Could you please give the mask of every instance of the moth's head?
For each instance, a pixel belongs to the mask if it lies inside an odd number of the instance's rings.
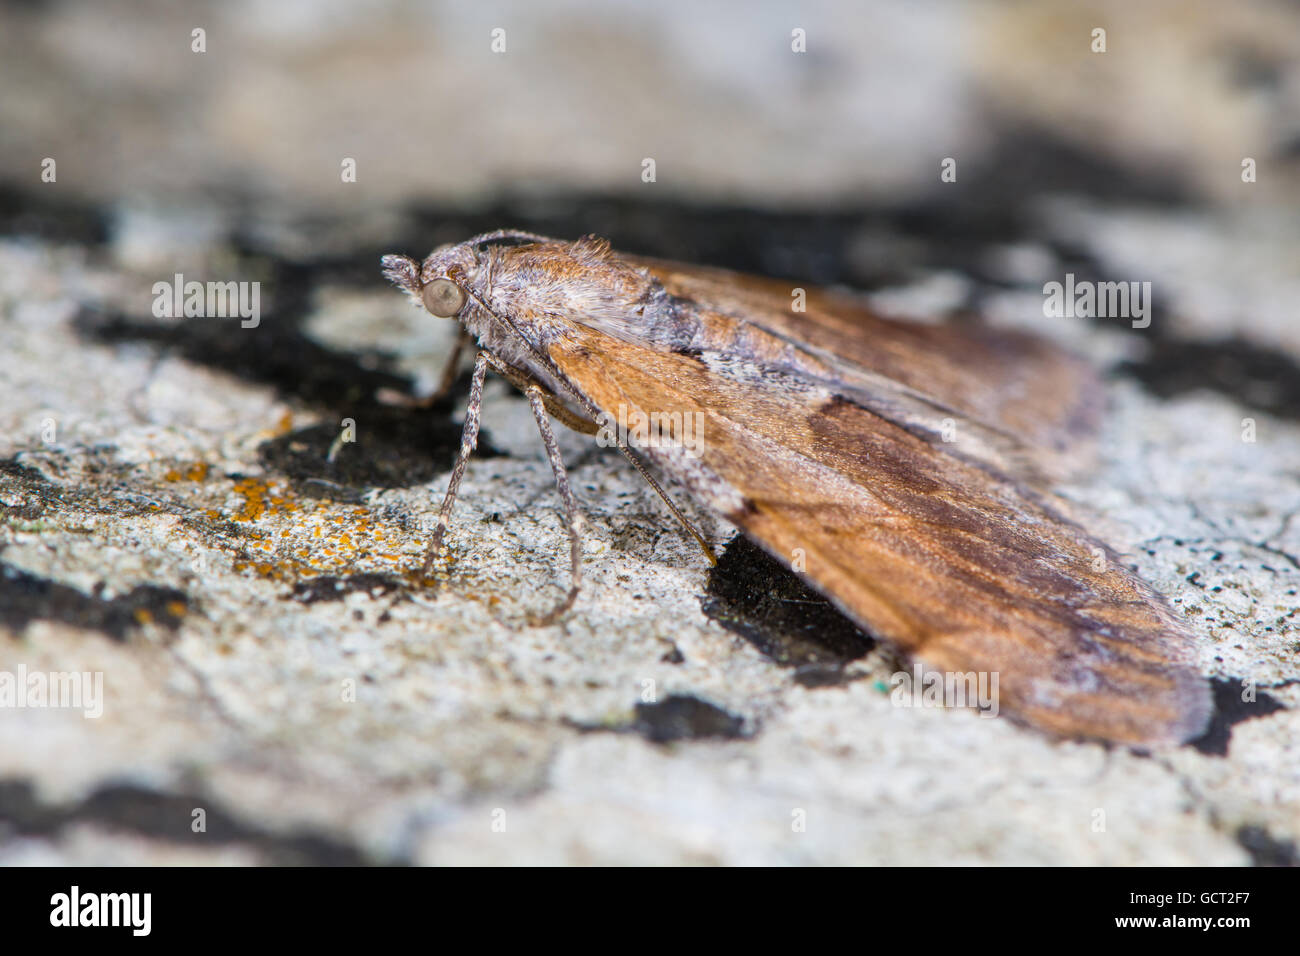
[[[441,318],[459,318],[476,291],[480,296],[485,290],[478,287],[482,276],[486,274],[484,259],[487,248],[494,245],[548,241],[546,237],[510,230],[503,230],[478,236],[464,242],[444,245],[434,250],[420,263],[404,255],[386,255],[381,261],[385,276],[431,314]]]
[[[381,261],[385,276],[435,317],[457,319],[470,299],[468,289],[476,272],[476,264],[472,251],[465,248],[465,243],[440,247],[420,263],[404,255],[385,255]]]

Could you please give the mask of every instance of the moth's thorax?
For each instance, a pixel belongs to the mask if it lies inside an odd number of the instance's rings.
[[[606,243],[581,239],[573,243],[560,242],[516,247],[497,247],[489,250],[486,280],[490,286],[488,294],[495,309],[510,311],[518,320],[535,324],[539,331],[606,313],[634,313],[658,283],[611,252]]]

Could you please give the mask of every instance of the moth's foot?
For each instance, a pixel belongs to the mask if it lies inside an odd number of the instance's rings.
[[[579,586],[574,585],[567,594],[564,600],[545,615],[530,613],[526,616],[527,626],[532,627],[540,627],[549,626],[557,622],[572,609],[580,590]]]

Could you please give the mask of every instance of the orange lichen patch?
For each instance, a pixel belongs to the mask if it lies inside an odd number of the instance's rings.
[[[403,579],[412,588],[422,589],[435,586],[448,569],[441,567],[428,576],[423,573],[425,543],[394,519],[358,506],[317,499],[297,499],[287,483],[248,477],[235,482],[232,490],[242,501],[228,516],[245,527],[234,565],[236,571],[279,582],[292,582],[321,575],[347,576],[362,573],[387,575]]]
[[[166,482],[178,482],[182,480],[194,482],[202,482],[207,478],[209,471],[209,465],[204,462],[196,462],[185,467],[183,471],[173,468],[168,469],[163,477]]]
[[[282,514],[297,509],[296,504],[280,494],[272,494],[272,487],[266,480],[255,478],[246,478],[236,482],[233,489],[235,493],[243,497],[244,503],[232,516],[233,520],[243,522],[255,521],[268,514]]]

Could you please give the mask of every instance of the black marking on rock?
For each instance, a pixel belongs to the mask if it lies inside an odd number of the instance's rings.
[[[1237,339],[1210,341],[1181,341],[1163,337],[1142,360],[1123,363],[1117,370],[1135,378],[1153,394],[1166,398],[1201,389],[1214,390],[1246,405],[1282,417],[1300,420],[1300,364],[1286,354]]]
[[[48,195],[56,191],[52,187],[25,189],[5,186],[0,188],[0,234],[37,237],[48,241],[77,243],[86,246],[98,246],[106,241],[109,233],[108,214],[104,208]]]
[[[652,742],[663,743],[685,739],[722,738],[734,739],[748,736],[744,731],[744,719],[708,702],[692,696],[675,694],[653,703],[636,703],[635,718],[630,728]]]
[[[1243,721],[1267,716],[1286,708],[1279,700],[1256,687],[1254,702],[1242,701],[1243,681],[1235,678],[1211,678],[1214,711],[1206,733],[1188,744],[1201,752],[1211,756],[1227,756],[1233,726]]]
[[[5,459],[0,459],[0,473],[11,477],[26,485],[49,485],[50,483],[40,471],[36,469],[18,462],[16,456]]]
[[[843,666],[836,663],[814,663],[800,666],[795,669],[794,679],[797,684],[810,689],[846,685],[850,680],[844,672]]]
[[[127,832],[173,844],[209,849],[215,846],[245,846],[260,854],[265,865],[300,866],[390,864],[406,861],[372,860],[360,849],[308,828],[282,833],[248,824],[217,805],[210,796],[194,794],[168,794],[129,785],[104,785],[76,804],[42,804],[36,797],[32,783],[23,779],[0,780],[0,821],[6,828],[28,837],[57,838],[67,828],[86,824],[120,832]],[[205,832],[192,831],[195,809],[205,810]]]
[[[1271,867],[1300,867],[1300,853],[1295,842],[1291,840],[1274,838],[1265,828],[1254,825],[1244,825],[1236,831],[1236,841],[1249,853],[1253,865]]]
[[[338,423],[310,427],[266,442],[259,451],[264,462],[288,475],[302,495],[354,502],[360,487],[406,487],[422,484],[450,468],[460,447],[461,425],[451,419],[454,403],[469,391],[466,374],[441,405],[425,410],[386,405],[377,399],[381,390],[409,393],[410,381],[389,371],[390,357],[381,353],[349,353],[326,348],[304,333],[303,325],[312,308],[313,290],[347,272],[337,262],[303,265],[272,259],[258,260],[271,277],[263,285],[270,303],[256,328],[242,328],[238,319],[192,318],[167,322],[84,309],[74,322],[81,336],[98,343],[146,343],[200,365],[221,370],[250,382],[273,385],[282,395],[314,406]],[[332,463],[326,457],[346,418],[354,420],[356,441],[341,444]],[[478,457],[499,455],[485,431],[479,437]]]
[[[99,631],[120,642],[125,640],[130,630],[140,626],[139,616],[146,615],[153,622],[174,631],[179,627],[183,615],[176,615],[174,605],[178,603],[188,608],[189,600],[185,593],[173,588],[139,584],[126,594],[107,600],[0,562],[0,621],[18,633],[35,619],[56,621],[80,628]]]
[[[796,668],[796,680],[808,687],[819,687],[842,682],[841,670],[850,662],[866,655],[876,642],[794,574],[739,534],[730,542],[711,571],[702,610],[725,627],[739,634],[779,665]]]
[[[290,597],[305,604],[312,604],[324,601],[340,601],[347,594],[361,592],[375,598],[402,589],[402,583],[392,576],[374,573],[361,573],[344,577],[328,576],[315,577],[295,584]]]
[[[449,418],[425,411],[386,408],[382,411],[357,411],[344,415],[356,420],[357,440],[340,444],[332,462],[328,455],[342,428],[324,424],[302,428],[262,443],[257,451],[264,466],[289,478],[295,491],[301,496],[357,504],[363,500],[365,489],[406,487],[428,482],[451,467],[460,446],[462,427]],[[481,434],[475,454],[479,457],[498,457],[501,453]]]
[[[21,495],[19,502],[13,505],[6,505],[4,510],[7,517],[24,521],[33,521],[44,516],[48,509],[47,499],[53,490],[53,485],[36,469],[18,463],[15,458],[0,459],[0,490],[16,487]]]

